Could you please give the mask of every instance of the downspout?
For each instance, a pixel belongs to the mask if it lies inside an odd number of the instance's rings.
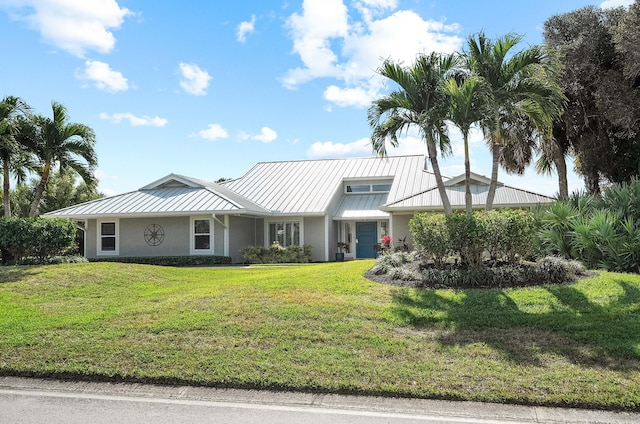
[[[225,256],[229,256],[230,247],[229,245],[230,241],[229,228],[229,215],[225,215],[224,218],[224,226],[225,224],[224,233],[224,242],[223,255]]]
[[[328,263],[330,255],[329,250],[330,225],[329,225],[331,221],[329,215],[325,215],[325,238],[324,242],[325,246],[324,261]]]

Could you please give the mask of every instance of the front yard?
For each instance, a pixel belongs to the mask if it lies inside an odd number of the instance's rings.
[[[0,267],[0,375],[29,375],[207,385],[216,386],[357,393],[618,409],[640,409],[640,275],[605,273],[570,284],[511,289],[432,290],[404,288],[371,282],[361,276],[373,261],[358,261],[283,267],[221,268],[178,268],[109,263],[93,263],[32,267]]]

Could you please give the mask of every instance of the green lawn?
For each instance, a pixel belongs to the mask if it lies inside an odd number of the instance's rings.
[[[64,376],[222,386],[339,392],[622,409],[640,409],[640,275],[605,273],[570,285],[498,290],[435,290],[399,288],[371,282],[360,276],[373,262],[361,261],[285,267],[221,268],[177,268],[109,263],[92,263],[35,267],[0,267],[0,374]]]

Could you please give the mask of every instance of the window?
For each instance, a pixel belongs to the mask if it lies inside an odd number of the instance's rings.
[[[211,226],[211,219],[207,218],[191,218],[191,254],[205,254],[213,252],[213,230]]]
[[[357,193],[363,193],[370,192],[370,185],[366,184],[359,184],[355,185],[347,185],[347,192],[352,193],[350,192]]]
[[[269,224],[269,240],[270,244],[276,242],[284,247],[294,245],[300,245],[300,222],[296,221],[291,221],[289,222],[278,222]]]
[[[97,253],[101,255],[118,255],[119,246],[118,239],[118,221],[98,221],[98,240]]]
[[[388,193],[391,189],[392,183],[375,183],[373,184],[347,184],[345,187],[346,193]]]
[[[375,192],[389,192],[391,189],[391,184],[373,184],[372,187],[372,191]]]

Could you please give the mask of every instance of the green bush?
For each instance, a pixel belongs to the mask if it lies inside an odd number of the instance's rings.
[[[534,221],[532,215],[522,210],[504,210],[485,212],[476,212],[475,216],[484,222],[485,236],[485,247],[493,261],[502,261],[510,263],[517,263],[520,259],[531,257],[533,253],[532,242],[534,231]]]
[[[451,250],[459,255],[461,262],[468,266],[478,268],[483,266],[483,254],[486,248],[487,231],[484,220],[479,219],[477,214],[469,215],[465,213],[455,213],[446,217],[446,222]]]
[[[47,258],[64,253],[73,245],[76,233],[76,226],[69,220],[53,218],[8,218],[0,220],[0,249],[6,252],[17,263],[23,263],[27,258],[32,257],[31,262],[44,263]]]
[[[294,245],[283,247],[277,243],[273,243],[269,248],[258,246],[245,246],[240,251],[246,263],[257,264],[280,263],[308,263],[312,261],[311,245]]]
[[[605,189],[602,196],[575,195],[568,199],[556,202],[549,207],[536,212],[536,237],[538,248],[542,254],[555,255],[582,261],[590,268],[604,269],[610,271],[640,273],[640,179],[633,179],[627,183],[615,184]]]
[[[441,269],[429,268],[422,271],[421,287],[473,288],[478,287],[498,288],[503,287],[515,287],[546,284],[555,284],[573,281],[585,272],[584,268],[578,261],[571,261],[557,257],[546,257],[535,263],[520,263],[510,264],[489,268],[459,268]]]
[[[417,249],[428,261],[433,261],[436,268],[442,268],[448,258],[452,257],[467,266],[478,268],[483,267],[486,254],[494,263],[499,262],[517,263],[520,259],[532,257],[533,252],[534,220],[530,213],[520,210],[499,210],[488,212],[476,212],[471,215],[459,213],[448,216],[441,214],[417,214],[411,219],[409,224],[412,236]]]
[[[160,256],[138,257],[112,257],[90,258],[89,262],[114,262],[140,264],[167,266],[199,266],[222,265],[231,264],[231,258],[227,256],[203,255],[194,255],[192,256]]]
[[[444,263],[451,252],[449,237],[445,215],[441,214],[424,213],[414,215],[408,224],[417,250],[435,263],[437,267],[441,267]]]

